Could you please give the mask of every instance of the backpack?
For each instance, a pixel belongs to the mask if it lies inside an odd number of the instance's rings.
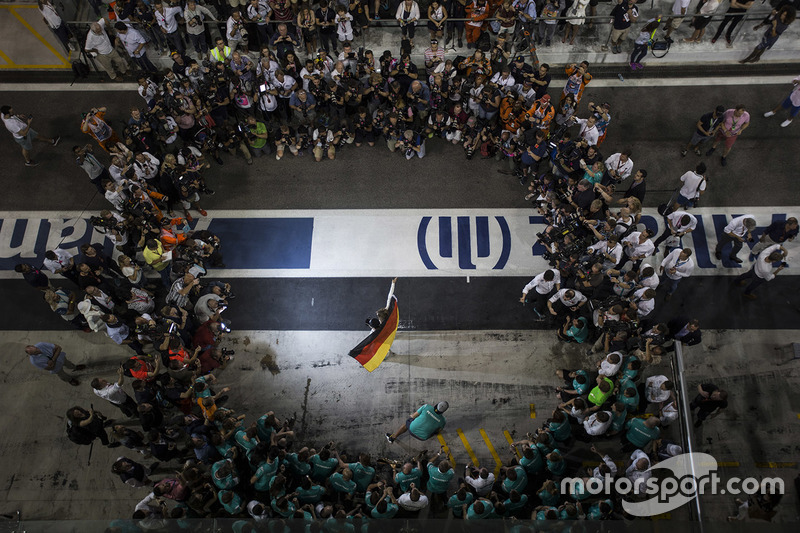
[[[71,67],[76,79],[79,78],[86,78],[91,73],[90,68],[86,64],[81,61],[73,61]]]
[[[73,425],[71,421],[67,420],[67,438],[74,443],[81,445],[89,445],[97,438],[88,430],[77,425]]]
[[[476,42],[476,48],[484,52],[488,52],[491,48],[490,32],[482,32]]]

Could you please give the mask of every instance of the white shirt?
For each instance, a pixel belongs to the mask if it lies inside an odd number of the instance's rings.
[[[680,211],[680,210],[672,213],[667,217],[670,222],[677,232],[686,232],[691,231],[695,229],[697,225],[697,220],[695,216],[685,211]],[[684,216],[688,216],[690,218],[690,222],[685,226],[681,226],[681,220]]]
[[[56,273],[56,271],[69,266],[70,259],[74,256],[61,248],[57,248],[53,251],[57,257],[56,260],[44,259],[43,266],[53,273]]]
[[[664,406],[661,412],[660,418],[662,426],[668,425],[678,419],[679,414],[675,400]]]
[[[681,278],[688,277],[692,274],[695,267],[695,264],[691,256],[684,260],[680,260],[679,256],[682,250],[680,249],[675,249],[666,256],[661,262],[661,266],[664,270],[664,272],[671,280],[680,280]],[[672,267],[676,269],[675,273],[669,272]]]
[[[614,170],[617,174],[620,181],[629,177],[632,171],[634,162],[629,158],[624,162],[620,161],[621,153],[615,153],[606,159],[605,166],[607,170]]]
[[[495,481],[495,477],[494,473],[490,472],[485,480],[479,476],[476,478],[471,476],[465,477],[465,482],[475,489],[478,496],[486,496],[490,491]]]
[[[637,479],[641,479],[645,480],[634,486],[635,493],[642,493],[646,488],[646,480],[652,477],[652,471],[649,470],[651,463],[649,458],[644,451],[636,449],[631,456],[631,464],[626,471],[625,476],[632,481],[631,482],[635,483]],[[645,459],[647,462],[647,468],[644,470],[638,470],[636,464],[641,459]],[[636,488],[638,486],[638,491]]]
[[[667,400],[670,396],[670,391],[660,389],[661,385],[669,379],[665,376],[659,375],[657,376],[652,376],[646,379],[645,386],[645,396],[648,402],[653,403],[659,403]]]
[[[539,274],[532,279],[522,290],[523,295],[527,295],[530,291],[530,290],[535,288],[537,293],[544,295],[549,294],[553,289],[557,285],[561,283],[560,272],[556,269],[552,269],[554,276],[552,281],[547,281],[543,278],[546,271]]]
[[[693,171],[689,171],[680,177],[680,181],[684,183],[680,190],[680,195],[691,200],[700,196],[700,191],[705,191],[707,182],[704,177],[697,174]]]
[[[793,106],[800,107],[800,76],[799,76],[793,80],[794,86],[793,90],[790,94],[789,98]]]
[[[571,299],[566,299],[565,294],[569,289],[561,289],[548,300],[553,303],[560,300],[565,307],[574,307],[582,302],[586,301],[586,297],[582,293],[577,290],[574,290],[574,297]]]
[[[773,272],[772,265],[767,259],[771,253],[780,250],[781,244],[775,244],[768,247],[761,252],[760,252],[754,265],[754,272],[758,277],[766,281],[770,281],[776,276]]]
[[[687,9],[691,1],[692,0],[675,0],[672,9],[672,13],[677,16],[682,17],[687,13]]]
[[[581,126],[579,133],[579,137],[587,141],[589,145],[596,145],[599,138],[599,133],[595,124],[591,128],[587,128],[588,119],[575,118],[576,123],[580,124]]]
[[[576,419],[579,424],[583,424],[586,419],[587,410],[580,410],[576,409],[573,404],[570,410],[570,415]]]
[[[136,178],[142,180],[149,180],[154,178],[157,176],[160,163],[156,157],[147,152],[141,152],[145,157],[145,161],[141,162],[136,159],[133,160],[133,165]]]
[[[140,32],[132,28],[128,28],[125,33],[118,33],[118,37],[131,57],[141,57],[145,54],[146,46],[143,46],[138,53],[135,51],[140,44],[146,45],[147,41],[143,37]]]
[[[612,248],[608,248],[608,242],[604,240],[605,241],[600,241],[588,247],[588,250],[592,250],[600,254],[608,254],[615,258],[613,262],[604,257],[604,266],[609,268],[619,263],[622,257],[623,250],[622,246],[618,243]]]
[[[186,25],[186,29],[187,33],[195,35],[202,34],[205,30],[205,24],[200,24],[195,21],[196,25],[192,26],[190,23],[195,17],[199,17],[200,21],[205,21],[206,16],[211,20],[216,20],[211,12],[206,7],[196,4],[196,7],[194,11],[189,9],[188,4],[184,12],[184,18]]]
[[[605,463],[610,470],[609,474],[613,479],[616,475],[617,471],[617,466],[614,462],[609,455],[604,455],[602,459],[603,463]],[[593,473],[593,477],[600,479],[604,479],[604,475],[600,471],[599,466],[594,468]]]
[[[619,352],[610,352],[601,362],[600,368],[598,372],[601,375],[608,377],[614,377],[619,371],[622,365],[624,360],[624,356]],[[616,364],[611,363],[608,358],[611,354],[617,354],[619,358],[619,362]]]
[[[510,74],[503,79],[502,72],[498,72],[491,78],[491,82],[497,84],[499,88],[510,88],[514,86],[516,82],[515,78]]]
[[[241,40],[242,38],[240,28],[232,16],[227,19],[226,26],[226,39]],[[240,19],[240,22],[243,22],[243,19]]]
[[[19,132],[27,128],[28,124],[17,116],[13,115],[7,118],[4,115],[2,119],[4,123],[6,128],[11,132],[16,139],[21,139],[26,136],[20,134]]]
[[[247,11],[248,18],[253,21],[256,21],[258,25],[266,25],[268,16],[272,10],[266,2],[262,0],[259,0],[255,8],[252,4],[248,4]]]
[[[49,5],[43,5],[39,10],[45,20],[50,28],[55,29],[59,28],[62,24],[62,20],[58,13],[53,6],[48,4]]]
[[[273,83],[279,90],[278,98],[282,98],[287,99],[291,97],[291,94],[285,94],[285,91],[289,90],[296,84],[296,80],[292,76],[284,75],[284,79],[281,83],[277,78],[273,77]]]
[[[612,422],[612,417],[610,412],[604,411],[608,416],[608,420],[606,422],[602,422],[597,419],[599,413],[595,413],[585,420],[583,424],[586,433],[591,436],[597,436],[605,434]]]
[[[123,323],[118,321],[115,325],[106,324],[108,337],[112,339],[116,344],[121,345],[128,336],[130,332],[128,326]]]
[[[646,316],[652,312],[655,306],[655,298],[649,299],[642,299],[645,291],[650,290],[647,288],[641,288],[634,292],[632,300],[634,300],[637,305],[637,314],[640,318]]]
[[[105,388],[98,390],[93,388],[93,391],[97,396],[117,405],[124,404],[128,396],[117,382],[108,384]]]
[[[415,1],[412,2],[407,19],[402,18],[405,11],[405,2],[401,1],[396,11],[396,19],[400,21],[405,20],[420,20],[420,13],[418,3]]]
[[[623,242],[632,244],[631,247],[626,248],[626,252],[629,257],[637,257],[642,256],[646,257],[654,253],[655,247],[651,240],[647,238],[643,243],[639,243],[639,239],[642,234],[641,232],[632,232],[629,236],[624,239]]]
[[[740,237],[744,237],[748,231],[744,224],[744,221],[749,218],[755,220],[755,216],[750,214],[746,214],[735,218],[731,220],[729,224],[725,226],[724,231],[726,233],[732,233]]]
[[[418,501],[412,501],[410,493],[403,493],[397,500],[397,504],[402,508],[408,511],[418,511],[428,506],[429,502],[428,497],[424,494],[421,493]]]
[[[639,285],[648,288],[656,289],[660,282],[658,274],[655,271],[652,276],[645,278],[639,278]]]
[[[164,7],[164,13],[154,9],[154,16],[159,26],[164,29],[168,33],[174,33],[178,28],[178,24],[176,17],[182,14],[183,10],[179,7]]]
[[[85,47],[86,50],[96,49],[99,55],[109,55],[113,50],[113,46],[105,32],[105,19],[100,18],[98,22],[102,30],[100,34],[96,34],[92,31],[87,32]]]

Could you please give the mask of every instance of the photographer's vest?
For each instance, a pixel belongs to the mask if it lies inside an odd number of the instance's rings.
[[[604,376],[604,380],[609,386],[609,391],[605,393],[601,391],[599,385],[593,388],[589,393],[588,400],[595,405],[602,406],[608,399],[613,393],[614,385],[612,381],[605,377]]]
[[[217,47],[215,47],[211,50],[210,54],[213,59],[218,62],[225,62],[225,60],[231,56],[232,51],[230,47],[226,46],[221,50]]]

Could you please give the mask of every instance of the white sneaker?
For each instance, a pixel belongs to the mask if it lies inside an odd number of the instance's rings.
[[[775,115],[776,114],[772,111],[767,111],[769,112],[764,113],[763,117],[767,118]]]
[[[276,160],[280,160],[281,158],[282,157],[276,154]]]
[[[792,123],[792,119],[788,119],[781,123],[781,127],[786,127],[790,124]]]

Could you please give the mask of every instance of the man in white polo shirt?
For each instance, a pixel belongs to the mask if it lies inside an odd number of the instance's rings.
[[[564,313],[568,310],[575,312],[587,303],[587,298],[579,291],[571,289],[560,289],[549,299],[547,304],[550,314],[554,316]]]
[[[646,229],[641,232],[633,232],[623,239],[623,244],[625,256],[617,266],[618,271],[629,261],[634,261],[633,270],[638,271],[641,261],[654,253],[655,247],[650,238],[653,234],[652,230]]]
[[[25,160],[25,165],[31,167],[37,166],[39,164],[31,159],[30,155],[33,140],[44,141],[56,146],[61,138],[57,136],[54,140],[42,136],[30,126],[33,119],[33,115],[27,115],[15,114],[12,106],[2,106],[0,109],[0,115],[5,125],[6,129],[11,132],[15,140],[22,148],[22,154]]]
[[[654,243],[657,252],[659,245],[670,237],[674,237],[678,240],[672,239],[676,243],[671,246],[668,241],[665,252],[670,248],[677,248],[680,244],[680,238],[685,235],[694,231],[697,225],[697,220],[695,216],[683,210],[678,210],[665,217],[666,228]]]
[[[732,219],[730,223],[724,227],[723,233],[719,238],[715,250],[715,256],[719,261],[722,257],[722,249],[729,243],[731,243],[731,251],[728,257],[733,261],[740,263],[744,262],[736,255],[741,249],[745,240],[749,242],[753,241],[752,231],[756,228],[756,223],[754,215],[746,214]]]
[[[531,306],[534,312],[539,318],[543,318],[543,304],[552,294],[554,289],[559,291],[561,282],[560,273],[557,269],[550,269],[537,275],[523,288],[520,302],[524,303],[528,302]]]
[[[669,301],[677,288],[679,282],[684,278],[690,276],[693,272],[695,264],[691,256],[693,251],[688,248],[682,249],[676,248],[665,257],[661,263],[659,271],[663,278],[667,287],[666,301]]]
[[[106,20],[101,18],[96,22],[92,23],[86,37],[85,46],[85,51],[90,54],[95,54],[94,57],[101,66],[108,74],[113,81],[118,79],[115,69],[119,70],[120,75],[123,76],[128,72],[128,63],[121,57],[112,44],[105,31]]]
[[[178,30],[178,17],[182,16],[183,12],[182,8],[169,6],[165,7],[161,1],[157,0],[154,5],[154,16],[162,32],[170,44],[172,49],[177,51],[183,54],[185,50],[185,46]]]
[[[757,296],[752,293],[757,287],[771,280],[788,265],[784,261],[788,255],[786,249],[779,244],[774,244],[761,252],[750,270],[736,278],[736,284],[740,286],[747,284],[747,280],[751,280],[744,293],[744,297],[753,300]],[[773,270],[773,264],[780,261],[782,264]]]

